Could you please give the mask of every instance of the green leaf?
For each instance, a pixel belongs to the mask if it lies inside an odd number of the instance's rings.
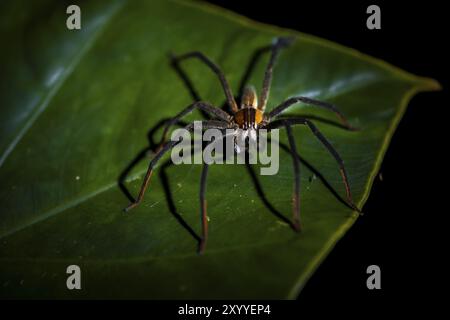
[[[142,204],[127,215],[121,211],[129,202],[117,184],[118,176],[148,143],[146,132],[161,120],[174,115],[192,102],[189,91],[169,63],[167,52],[203,51],[222,67],[235,92],[249,60],[255,50],[270,43],[274,36],[294,35],[295,44],[282,52],[276,66],[268,110],[292,95],[306,95],[337,104],[359,131],[351,132],[322,121],[315,122],[345,161],[357,206],[363,206],[390,140],[410,98],[419,91],[439,89],[439,85],[432,80],[415,76],[353,50],[304,34],[255,23],[231,13],[202,4],[165,1],[79,1],[82,12],[82,30],[66,30],[65,5],[55,0],[31,2],[7,1],[2,2],[0,32],[4,46],[1,51],[2,69],[1,73],[0,192],[0,285],[2,297],[63,298],[294,298],[318,265],[358,216],[329,191],[325,183],[302,164],[302,212],[304,231],[298,235],[275,216],[263,202],[243,165],[216,165],[211,167],[208,182],[209,243],[203,257],[196,254],[197,242],[171,212],[160,176],[163,169],[160,165]],[[198,196],[200,165],[169,166],[165,171],[177,212],[199,235],[200,227]],[[339,196],[346,196],[336,163],[307,129],[298,127],[294,130],[300,155],[316,168]],[[276,175],[258,177],[269,202],[287,218],[291,216],[292,160],[283,150],[280,154],[280,172]],[[182,66],[203,99],[220,106],[225,101],[218,80],[203,64],[194,60],[183,62]],[[82,272],[82,290],[66,290],[66,267],[73,264],[80,265]],[[132,170],[127,186],[134,195],[138,192],[148,161],[142,161]],[[326,112],[309,107],[290,108],[290,114],[307,114],[328,119],[335,119]],[[260,86],[267,55],[257,64],[250,82]],[[201,118],[197,113],[187,119]],[[287,142],[283,132],[280,140]]]

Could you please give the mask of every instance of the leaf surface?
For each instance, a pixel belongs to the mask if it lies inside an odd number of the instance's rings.
[[[1,200],[0,233],[0,287],[2,297],[66,298],[295,298],[311,274],[358,216],[338,199],[346,196],[336,162],[306,128],[294,128],[300,156],[318,172],[301,163],[303,233],[297,235],[273,213],[257,192],[254,183],[243,165],[215,165],[210,168],[207,191],[210,238],[204,256],[196,255],[197,240],[177,218],[177,213],[197,235],[200,231],[198,195],[201,165],[159,166],[142,204],[126,215],[122,211],[129,201],[117,185],[118,177],[138,153],[148,145],[146,133],[160,121],[174,115],[191,103],[193,99],[181,78],[170,65],[167,53],[200,50],[221,66],[236,94],[242,76],[253,53],[277,36],[292,35],[297,41],[282,52],[276,65],[268,110],[295,94],[335,103],[361,131],[350,132],[322,120],[315,122],[344,159],[354,197],[359,207],[363,206],[390,140],[410,98],[418,91],[438,89],[439,85],[432,80],[415,76],[351,49],[304,34],[255,23],[231,13],[205,5],[166,1],[82,1],[82,30],[67,31],[65,8],[59,1],[46,0],[31,4],[13,1],[2,3],[0,34],[9,45],[2,50],[0,164]],[[288,153],[281,149],[278,175],[257,177],[267,200],[275,210],[289,218],[291,214],[292,161]],[[198,61],[184,61],[182,65],[202,99],[221,106],[225,101],[217,78]],[[82,268],[82,290],[69,291],[66,287],[66,267],[74,264]],[[130,174],[127,186],[135,196],[138,192],[148,161],[141,161]],[[298,106],[290,109],[288,114],[309,115],[333,121],[333,115],[310,107]],[[259,90],[267,58],[265,54],[257,64],[250,80]],[[202,119],[196,112],[187,120]],[[163,181],[167,181],[171,197],[165,190]],[[281,133],[281,142],[288,142],[285,134]]]

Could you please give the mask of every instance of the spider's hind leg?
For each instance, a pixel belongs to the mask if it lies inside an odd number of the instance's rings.
[[[202,230],[202,235],[199,243],[198,252],[201,255],[205,250],[208,237],[208,223],[207,206],[206,193],[207,183],[207,179],[209,164],[203,161],[203,164],[200,182],[200,191],[199,195],[200,205],[201,218]],[[220,127],[218,125],[214,127],[223,130],[227,128],[224,126]],[[224,160],[230,155],[223,154]],[[214,140],[208,144],[216,143]],[[222,139],[226,139],[226,135],[225,137]]]
[[[273,129],[290,125],[302,124],[307,126],[315,136],[324,146],[328,150],[334,158],[338,164],[340,173],[345,187],[347,199],[347,204],[354,210],[361,214],[362,214],[361,210],[357,207],[353,200],[353,199],[348,178],[344,164],[344,162],[339,154],[331,144],[325,137],[317,128],[311,121],[305,118],[297,117],[293,117],[291,118],[278,119],[272,122],[267,125],[266,128]]]

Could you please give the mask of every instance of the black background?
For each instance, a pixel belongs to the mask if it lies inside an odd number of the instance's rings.
[[[438,207],[443,198],[438,193],[446,172],[443,159],[447,143],[444,139],[445,121],[445,112],[448,107],[445,90],[448,86],[448,79],[444,65],[444,42],[448,41],[448,33],[445,28],[446,10],[432,2],[390,2],[362,1],[356,4],[340,1],[289,1],[253,2],[212,0],[211,2],[258,21],[308,33],[331,40],[384,60],[414,74],[431,77],[439,81],[444,90],[439,92],[421,93],[413,98],[394,136],[381,167],[382,179],[376,179],[369,199],[364,208],[365,215],[360,218],[313,275],[297,299],[304,306],[323,305],[324,300],[350,306],[357,303],[375,308],[403,304],[411,310],[424,305],[421,297],[434,295],[436,286],[443,280],[445,273],[440,269],[439,258],[446,252],[437,250],[440,240],[442,221],[446,211]],[[366,267],[372,264],[380,265],[382,290],[368,290],[366,286]],[[381,8],[381,30],[366,29],[367,7],[375,3]]]

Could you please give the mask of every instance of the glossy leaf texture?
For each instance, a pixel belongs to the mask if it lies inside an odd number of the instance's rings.
[[[260,176],[258,165],[255,171],[266,201],[262,197],[244,165],[215,165],[210,168],[207,193],[210,226],[207,252],[200,257],[196,252],[197,242],[190,229],[199,236],[200,224],[198,195],[201,165],[158,166],[143,204],[126,214],[121,211],[129,201],[118,186],[118,178],[139,152],[148,146],[147,132],[163,119],[173,116],[194,100],[189,90],[168,59],[168,54],[199,50],[221,65],[235,92],[253,54],[277,36],[294,36],[294,44],[282,52],[276,66],[268,110],[294,94],[312,97],[337,104],[359,131],[347,131],[333,124],[333,114],[304,105],[291,108],[288,114],[309,115],[344,158],[355,200],[362,208],[395,129],[411,97],[420,90],[436,90],[440,86],[432,80],[415,76],[353,50],[312,36],[257,23],[209,5],[170,1],[81,1],[82,30],[67,30],[65,8],[69,3],[51,0],[31,2],[7,0],[1,4],[0,34],[2,38],[0,94],[1,133],[0,140],[0,291],[2,297],[51,298],[294,298],[318,265],[358,216],[342,202],[345,192],[336,162],[306,128],[296,127],[294,131],[300,155],[306,161],[301,164],[301,204],[304,230],[299,234],[294,233],[274,212],[290,218],[293,172],[290,154],[281,149],[279,173],[272,176]],[[181,66],[202,99],[221,106],[225,100],[217,78],[199,61],[184,61]],[[138,191],[148,162],[145,158],[131,171],[126,185],[135,196]],[[68,265],[79,265],[82,271],[82,290],[67,290]],[[268,55],[263,54],[249,80],[259,89]],[[202,119],[200,113],[195,113],[186,120]],[[286,144],[285,132],[279,138]]]

